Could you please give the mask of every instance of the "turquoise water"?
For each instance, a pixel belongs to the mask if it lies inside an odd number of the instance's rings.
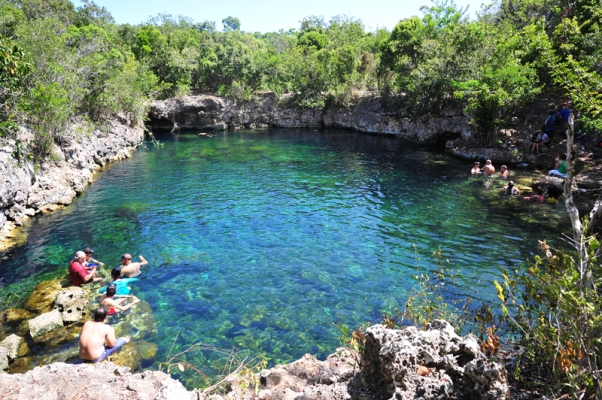
[[[154,368],[164,359],[179,331],[177,350],[199,341],[226,349],[236,346],[252,354],[265,353],[272,363],[288,362],[310,352],[323,358],[339,345],[333,323],[341,322],[352,327],[379,319],[382,313],[403,305],[416,281],[412,277],[435,268],[437,261],[432,254],[440,246],[445,259],[462,272],[457,283],[459,294],[477,299],[493,299],[492,281],[500,276],[500,268],[518,268],[536,250],[537,240],[554,237],[568,226],[561,204],[529,205],[502,197],[494,189],[505,184],[469,178],[470,164],[431,149],[411,146],[396,138],[341,131],[272,130],[256,132],[220,133],[211,138],[187,134],[158,136],[161,146],[146,142],[131,159],[111,166],[70,208],[32,221],[28,242],[0,266],[2,283],[0,309],[23,300],[36,281],[63,274],[74,251],[90,246],[95,249],[95,258],[116,267],[121,253],[141,254],[150,262],[139,281],[133,284],[134,293],[151,305],[159,324],[159,334],[146,339],[160,345]],[[210,353],[188,355],[188,359],[212,374]],[[197,381],[187,372],[180,377],[192,388]],[[515,180],[528,172],[513,171]]]

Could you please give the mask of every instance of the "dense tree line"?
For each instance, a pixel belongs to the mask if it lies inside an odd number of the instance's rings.
[[[1,131],[4,135],[17,123],[26,123],[33,127],[39,139],[38,157],[46,156],[51,143],[67,123],[77,118],[101,120],[108,115],[126,111],[136,120],[144,119],[146,99],[176,96],[195,91],[209,92],[238,99],[248,99],[260,92],[290,93],[299,106],[317,107],[329,102],[348,104],[359,91],[382,93],[402,115],[411,117],[438,112],[449,102],[460,102],[470,112],[482,138],[489,143],[495,141],[498,130],[512,113],[544,90],[568,97],[585,113],[587,124],[598,125],[600,119],[602,54],[599,45],[602,41],[600,0],[502,0],[482,10],[472,19],[450,0],[437,0],[422,9],[422,16],[404,19],[390,32],[384,29],[367,33],[360,20],[342,16],[326,21],[318,16],[305,18],[298,29],[261,34],[242,31],[244,24],[236,17],[228,16],[222,20],[222,31],[212,21],[196,22],[185,17],[157,16],[140,25],[116,24],[108,11],[89,0],[77,8],[67,0],[0,0],[0,77]]]

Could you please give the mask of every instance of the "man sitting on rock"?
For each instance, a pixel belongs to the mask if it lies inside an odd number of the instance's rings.
[[[111,276],[113,280],[112,283],[116,285],[117,289],[116,294],[119,295],[129,295],[132,289],[127,285],[131,282],[139,280],[136,278],[121,278],[121,268],[113,268],[111,271]],[[107,288],[108,287],[104,287],[99,290],[99,294],[104,294]]]
[[[141,273],[140,268],[143,264],[144,265],[148,264],[148,261],[144,259],[142,255],[139,256],[140,262],[136,262],[132,263],[132,256],[126,253],[121,256],[121,260],[122,266],[120,267],[122,276],[129,277],[133,277],[137,276]]]
[[[133,296],[129,296],[123,295],[116,296],[117,287],[113,282],[107,285],[106,293],[101,296],[100,304],[108,309],[107,315],[113,315],[119,312],[125,311],[129,309],[140,301],[137,297]],[[129,298],[133,299],[132,303],[127,304]]]
[[[80,286],[85,283],[100,282],[105,280],[101,277],[96,277],[96,267],[93,267],[89,270],[84,267],[84,264],[86,256],[83,251],[77,251],[74,258],[69,265],[69,275],[71,283],[76,286]]]
[[[97,363],[105,359],[117,351],[130,340],[130,336],[116,339],[114,328],[104,323],[107,315],[107,309],[103,306],[94,311],[93,316],[94,320],[86,322],[83,327],[80,336],[80,342],[79,357],[86,361]]]

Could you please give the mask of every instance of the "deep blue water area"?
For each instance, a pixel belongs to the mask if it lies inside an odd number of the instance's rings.
[[[402,306],[416,281],[413,276],[434,270],[439,260],[433,254],[439,247],[451,267],[462,270],[456,281],[457,295],[487,300],[495,297],[492,281],[500,277],[502,268],[516,269],[537,250],[537,239],[552,239],[569,226],[561,204],[530,205],[503,197],[496,189],[505,185],[505,181],[470,177],[471,164],[430,148],[412,146],[397,138],[342,131],[272,130],[216,133],[214,137],[202,137],[192,133],[156,135],[162,145],[146,142],[131,159],[112,166],[67,209],[32,221],[27,243],[0,264],[0,309],[24,302],[36,282],[64,274],[74,252],[88,246],[95,248],[95,257],[111,267],[118,266],[121,253],[141,254],[149,261],[138,281],[132,285],[134,293],[150,304],[159,323],[158,335],[147,339],[160,346],[154,368],[164,359],[178,333],[177,350],[199,341],[226,349],[236,346],[252,354],[265,353],[272,363],[288,362],[310,352],[323,358],[339,345],[333,323],[356,327],[365,322],[378,320],[383,313]],[[188,356],[205,370],[210,371],[211,355]],[[515,180],[532,172],[511,171]],[[194,386],[193,377],[183,375],[189,386]]]

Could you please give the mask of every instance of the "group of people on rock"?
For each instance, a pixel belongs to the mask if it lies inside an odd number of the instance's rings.
[[[131,295],[131,290],[128,284],[136,280],[141,271],[140,267],[148,263],[144,256],[139,256],[140,261],[132,263],[132,256],[126,253],[121,256],[121,265],[111,270],[111,282],[99,290],[100,298],[100,305],[93,313],[93,320],[85,323],[80,334],[80,342],[79,357],[86,362],[92,362],[97,363],[105,359],[117,351],[130,340],[129,336],[116,338],[114,328],[109,325],[105,324],[107,317],[128,310],[141,301],[135,296]],[[92,257],[94,252],[91,248],[87,248],[82,251],[78,251],[69,265],[69,275],[71,283],[76,286],[90,283],[106,281],[98,273],[98,269],[105,265]]]

